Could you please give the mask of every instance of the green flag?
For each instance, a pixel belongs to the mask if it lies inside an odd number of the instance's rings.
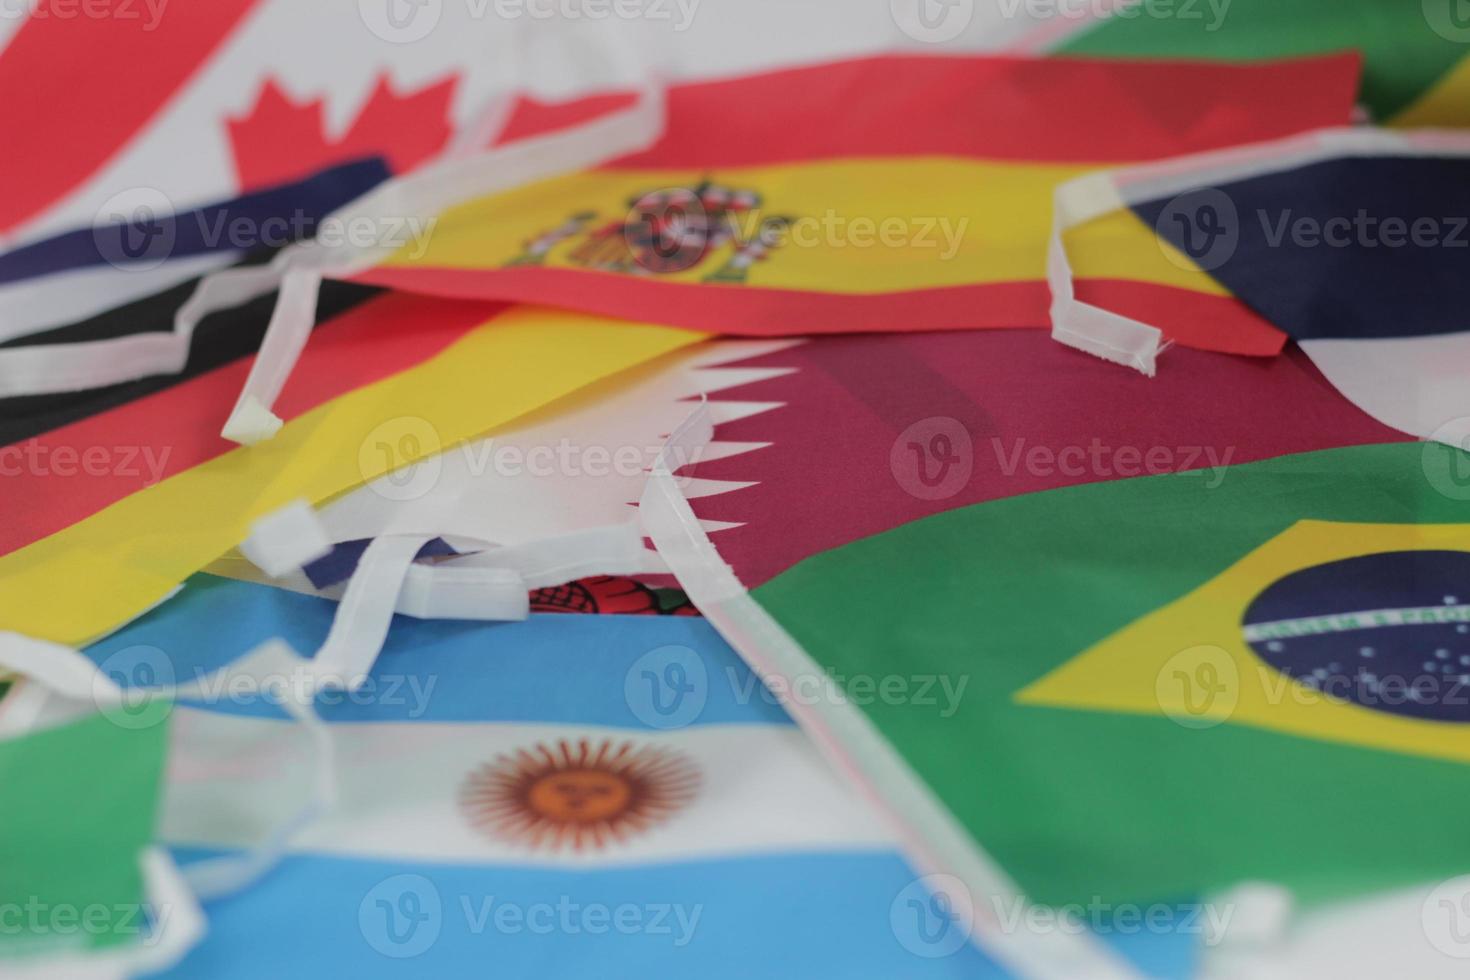
[[[1387,120],[1410,105],[1467,54],[1464,35],[1470,28],[1455,21],[1455,0],[1293,0],[1202,0],[1197,4],[1144,1],[1069,39],[1061,48],[1061,53],[1092,56],[1194,58],[1242,60],[1277,58],[1350,49],[1361,49],[1365,59],[1362,99],[1377,120]]]
[[[1449,696],[1457,680],[1470,681],[1470,576],[1470,494],[1443,481],[1455,450],[1435,444],[1394,444],[1313,452],[1228,468],[1217,487],[1179,474],[1084,485],[969,506],[924,519],[807,559],[754,591],[753,597],[845,691],[970,835],[1035,899],[1046,903],[1129,902],[1198,895],[1256,878],[1280,882],[1311,899],[1470,871],[1470,837],[1453,831],[1470,817],[1470,710]],[[1367,676],[1399,671],[1443,681],[1439,701],[1385,700],[1352,686],[1333,693],[1330,679]],[[909,679],[897,693],[920,691],[915,678],[938,678],[932,689],[965,692],[939,714],[913,697],[873,697],[894,676]]]
[[[141,940],[150,930],[141,860],[152,838],[166,748],[167,724],[121,727],[106,715],[98,714],[49,730],[0,741],[0,779],[5,798],[0,807],[0,958],[95,950]]]

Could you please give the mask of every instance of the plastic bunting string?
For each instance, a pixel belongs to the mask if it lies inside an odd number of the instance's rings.
[[[117,384],[161,374],[177,374],[185,369],[197,319],[181,330],[145,332],[99,340],[9,348],[0,354],[0,390],[12,396],[83,390]],[[211,310],[236,305],[275,287],[268,268],[249,268],[237,270],[224,270],[207,275],[200,289],[218,276],[226,278],[227,288],[216,284],[209,296]],[[246,291],[247,283],[255,291]]]
[[[1139,980],[1138,973],[1094,938],[1057,931],[1051,934],[1007,929],[993,910],[1025,902],[1019,888],[972,839],[857,707],[840,699],[783,700],[783,705],[828,759],[890,824],[919,873],[932,878],[933,901],[959,921],[973,922],[974,938],[983,950],[1023,975],[1041,980],[1070,980],[1082,976],[1103,980]],[[821,668],[748,594],[729,565],[720,558],[685,497],[678,471],[695,463],[713,438],[714,424],[706,401],[671,435],[653,467],[638,506],[645,532],[692,601],[772,691],[799,689],[798,678],[824,676]],[[990,897],[997,905],[975,901],[976,896]]]
[[[461,555],[429,564],[414,562],[408,566],[393,608],[394,613],[414,618],[496,622],[525,620],[530,613],[529,594],[533,591],[596,575],[628,575],[666,573],[655,555],[644,548],[636,519],[623,524],[584,529],[517,545],[489,547],[482,540],[458,535],[426,535],[421,540],[447,539]],[[318,589],[303,572],[294,570],[272,577],[272,584],[329,599],[342,600],[349,583],[338,583]]]
[[[648,570],[648,560],[637,518],[617,524],[579,530],[505,548],[454,533],[456,518],[451,510],[440,528],[420,533],[388,533],[372,539],[345,588],[327,637],[311,660],[302,662],[312,691],[333,689],[356,690],[363,684],[383,646],[395,612],[420,618],[496,621],[524,620],[529,616],[529,592],[595,574],[630,574]],[[321,556],[330,544],[313,511],[298,501],[258,522],[239,550],[261,570],[277,578]],[[473,552],[432,566],[414,563],[421,549],[436,538],[446,538],[457,550]]]
[[[400,246],[393,233],[410,216],[431,218],[454,204],[542,179],[589,168],[654,144],[664,129],[664,90],[661,84],[647,83],[632,106],[577,127],[523,140],[466,159],[448,160],[386,183],[325,220],[351,227],[369,224],[382,236],[373,245],[328,247],[309,241],[280,252],[260,281],[241,284],[255,292],[234,302],[260,295],[279,285],[279,297],[259,353],[222,433],[223,438],[247,445],[272,437],[282,424],[271,410],[314,325],[317,295],[322,277],[343,278],[376,265]],[[220,307],[208,297],[181,309],[175,321],[175,333],[188,336],[201,317]],[[210,285],[207,277],[200,293]]]
[[[295,243],[278,253],[269,265],[216,271],[206,276],[174,318],[173,329],[81,343],[18,348],[0,354],[0,388],[10,379],[24,390],[76,390],[106,386],[161,374],[176,374],[185,368],[196,325],[209,313],[244,303],[279,289],[279,297],[258,356],[222,435],[246,445],[275,435],[282,422],[270,411],[314,326],[318,291],[323,275],[342,278],[375,265],[403,244],[399,238],[411,219],[428,220],[454,204],[544,178],[584,169],[652,145],[663,133],[663,86],[648,82],[634,105],[579,126],[473,154],[452,156],[385,183],[323,218],[321,224],[348,229],[372,229],[373,242],[326,245],[314,240]],[[414,234],[429,234],[427,228],[415,228]],[[490,116],[504,121],[503,110]]]
[[[0,286],[0,341],[7,341],[85,320],[164,291],[238,260],[238,253],[220,253],[177,259],[152,269],[122,271],[111,266],[68,271]]]
[[[167,851],[159,847],[149,847],[140,858],[147,908],[168,910],[166,919],[160,922],[159,932],[136,945],[90,953],[64,952],[36,957],[34,961],[4,961],[4,976],[9,980],[110,980],[167,971],[177,965],[206,935],[206,921],[197,899]]]
[[[330,732],[317,715],[306,662],[279,639],[266,642],[229,665],[189,683],[125,689],[89,658],[70,647],[11,633],[0,633],[0,669],[22,676],[21,690],[33,715],[48,707],[54,714],[71,715],[88,710],[133,710],[146,703],[208,698],[210,691],[226,689],[238,678],[250,679],[265,689],[278,680],[288,680],[283,706],[309,737],[312,775],[308,797],[290,817],[268,831],[256,845],[239,855],[224,855],[195,862],[180,872],[163,851],[150,852],[144,861],[145,880],[150,894],[174,909],[163,936],[145,949],[114,952],[127,972],[150,972],[171,966],[203,936],[203,919],[196,902],[230,895],[254,883],[280,860],[291,838],[336,804],[335,754]],[[41,975],[54,976],[59,964],[49,962]],[[52,699],[62,702],[53,707],[45,703]]]
[[[136,265],[123,262],[132,226],[112,223],[68,233],[11,254],[41,252],[28,264],[44,268],[53,261],[61,270],[72,270],[66,262],[92,262],[74,270],[33,277],[0,289],[0,314],[15,313],[19,322],[0,321],[0,337],[11,339],[24,334],[43,315],[54,325],[73,323],[75,319],[54,320],[58,309],[93,315],[219,269],[220,265],[239,261],[245,250],[216,248],[205,225],[243,222],[263,225],[288,210],[315,223],[348,206],[389,177],[384,161],[372,158],[330,168],[304,181],[259,191],[197,209],[154,219],[154,239],[165,254],[151,260],[146,254]],[[86,390],[163,374],[179,374],[189,362],[193,325],[183,331],[154,330],[83,341],[39,343],[0,350],[0,394],[7,396],[42,395]],[[266,281],[255,270],[243,270],[229,281],[256,283]],[[232,297],[228,290],[221,298],[228,302]]]
[[[1146,165],[1096,172],[1060,185],[1056,191],[1047,269],[1051,297],[1052,339],[1154,377],[1159,356],[1171,346],[1158,327],[1077,300],[1074,275],[1063,241],[1064,232],[1107,214],[1190,192],[1335,159],[1354,157],[1470,155],[1470,142],[1463,134],[1432,130],[1402,132],[1378,129],[1345,127],[1313,131],[1284,139],[1175,158]]]

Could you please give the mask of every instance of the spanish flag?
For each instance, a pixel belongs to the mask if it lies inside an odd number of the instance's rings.
[[[1047,326],[1046,252],[1052,191],[1061,182],[1103,164],[1220,147],[1347,121],[1356,94],[1358,59],[1347,55],[1249,66],[985,57],[875,57],[675,87],[668,92],[667,131],[653,148],[606,164],[464,203],[441,215],[432,234],[357,277],[363,282],[440,295],[553,304],[606,315],[728,333],[758,335]],[[1168,325],[1171,336],[1188,345],[1240,353],[1275,354],[1284,338],[1206,278],[1190,274],[1188,260],[1167,253],[1135,218],[1124,215],[1077,230],[1067,243],[1083,280],[1080,292],[1099,304]],[[524,103],[507,128],[506,140],[553,129],[618,103],[601,96],[575,106]]]

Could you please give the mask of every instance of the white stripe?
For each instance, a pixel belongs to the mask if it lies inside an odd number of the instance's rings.
[[[1470,155],[1470,135],[1450,130],[1391,130],[1366,127],[1336,127],[1310,131],[1293,136],[1171,158],[1111,172],[1127,205],[1163,199],[1191,190],[1222,185],[1301,168],[1331,160],[1382,157],[1454,157]]]
[[[1047,278],[1051,295],[1052,339],[1154,377],[1157,358],[1171,346],[1156,327],[1077,300],[1074,289],[1075,275],[1063,244],[1065,231],[1109,212],[1195,190],[1299,168],[1332,159],[1384,156],[1453,157],[1470,155],[1470,135],[1446,130],[1395,131],[1360,127],[1318,129],[1285,138],[1166,159],[1157,162],[1089,174],[1058,186],[1054,196],[1054,218],[1048,250]],[[1404,348],[1403,362],[1391,368],[1395,380],[1385,385],[1379,376],[1380,362],[1343,345],[1375,344],[1379,353],[1397,352],[1402,341],[1309,341],[1327,346],[1325,356],[1342,381],[1336,380],[1305,342],[1301,345],[1344,395],[1381,421],[1412,434],[1426,436],[1453,420],[1470,436],[1470,389],[1463,377],[1427,370],[1431,365],[1417,348]],[[1445,364],[1465,364],[1470,339],[1455,344],[1453,338],[1421,338],[1450,342],[1447,353],[1460,357]]]
[[[543,544],[550,538],[582,530],[609,527],[628,520],[666,435],[688,415],[691,405],[685,398],[706,391],[706,376],[732,362],[792,345],[720,340],[688,348],[659,359],[655,370],[626,372],[599,385],[595,398],[577,398],[480,439],[387,473],[322,507],[320,515],[334,543],[394,533],[456,534],[505,547]],[[700,461],[729,457],[760,448],[764,443],[717,443]],[[597,569],[587,574],[627,574],[635,570],[620,566]],[[438,433],[426,428],[419,439],[437,446]],[[737,413],[749,409],[749,403],[735,403]]]
[[[0,392],[7,396],[32,395],[84,390],[161,374],[178,374],[187,364],[193,332],[203,314],[190,316],[195,309],[210,312],[235,306],[275,287],[269,266],[220,269],[203,277],[188,300],[174,314],[172,331],[162,330],[78,342],[41,344],[0,350]],[[205,307],[204,299],[217,301]],[[316,294],[312,294],[313,314]]]
[[[1361,610],[1247,624],[1242,627],[1243,638],[1250,642],[1395,626],[1470,622],[1470,604],[1452,605],[1447,605]]]
[[[1366,339],[1325,339],[1301,341],[1299,346],[1340,393],[1383,424],[1421,438],[1431,438],[1459,448],[1470,449],[1470,332],[1434,336]],[[1466,329],[1470,331],[1470,315],[1466,316]]]
[[[1336,903],[1301,914],[1281,940],[1262,945],[1238,944],[1228,939],[1221,946],[1205,945],[1199,975],[1202,980],[1334,980],[1399,977],[1421,980],[1463,980],[1470,971],[1470,908],[1462,904],[1470,894],[1470,879],[1460,879],[1440,886],[1428,885],[1380,893],[1358,901]]]
[[[713,424],[717,425],[728,424],[785,407],[785,402],[767,402],[720,400],[710,403],[709,409]]]
[[[618,865],[754,853],[891,848],[891,839],[825,766],[799,730],[786,726],[725,725],[652,733],[605,728],[496,723],[403,723],[338,724],[331,726],[338,762],[338,808],[289,842],[288,850],[349,856],[462,863],[484,862],[563,866]],[[503,841],[473,826],[458,802],[467,777],[503,753],[582,739],[667,748],[681,753],[701,771],[701,786],[692,802],[655,826],[619,845],[580,854],[540,849]],[[299,798],[299,792],[283,788],[306,779],[294,760],[291,727],[280,721],[229,716],[180,707],[174,718],[169,786],[162,824],[162,838],[175,845],[233,847],[260,838],[260,827],[280,824],[284,800]]]
[[[144,270],[126,270],[109,266],[64,272],[0,286],[0,342],[80,321],[163,291],[236,261],[239,256],[234,252],[217,252],[172,260],[157,267]],[[161,331],[172,327],[171,321],[151,325]]]
[[[793,374],[798,369],[791,367],[722,367],[703,369],[695,376],[700,384],[700,389],[686,392],[689,397],[702,393],[708,394]]]

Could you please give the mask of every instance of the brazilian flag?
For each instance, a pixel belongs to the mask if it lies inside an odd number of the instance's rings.
[[[1470,60],[1465,43],[1470,40],[1470,19],[1461,0],[1180,0],[1171,4],[1140,3],[1067,40],[1062,53],[1092,56],[1192,58],[1250,60],[1359,49],[1365,58],[1362,99],[1376,121],[1417,126],[1470,125]]]
[[[1445,445],[1407,443],[1346,448],[1287,456],[1226,469],[1218,487],[1180,474],[1083,485],[984,503],[933,516],[810,558],[752,592],[754,599],[834,678],[936,677],[965,694],[947,717],[899,698],[852,700],[970,836],[1040,903],[1135,902],[1212,893],[1252,879],[1280,882],[1308,901],[1453,876],[1470,870],[1470,721],[1470,487],[1453,482],[1464,455]]]

